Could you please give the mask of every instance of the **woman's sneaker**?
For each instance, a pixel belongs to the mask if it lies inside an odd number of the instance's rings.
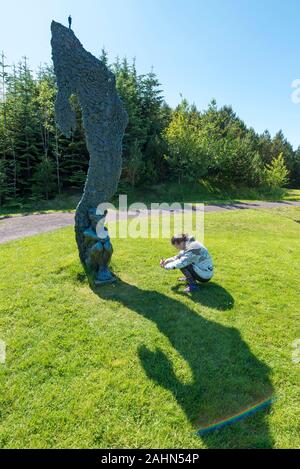
[[[188,285],[184,290],[185,293],[190,293],[198,290],[198,286],[194,284],[190,284],[192,285]]]
[[[187,282],[188,280],[188,278],[184,276],[182,277],[180,277],[179,276],[178,281],[183,282]]]

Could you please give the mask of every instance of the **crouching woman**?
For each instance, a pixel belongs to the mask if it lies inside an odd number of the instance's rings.
[[[213,266],[212,259],[210,254],[203,244],[195,240],[195,238],[186,234],[181,234],[172,237],[171,242],[176,249],[180,251],[178,255],[168,259],[161,259],[160,264],[161,267],[167,270],[180,269],[184,276],[178,280],[187,282],[187,286],[185,292],[191,292],[197,290],[197,282],[207,282],[213,277]]]

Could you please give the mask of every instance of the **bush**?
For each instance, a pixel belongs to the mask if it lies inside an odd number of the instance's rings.
[[[267,165],[265,169],[264,178],[266,186],[272,189],[279,189],[284,187],[288,182],[289,171],[288,171],[284,161],[283,155],[281,152],[278,157],[272,160],[271,164]]]
[[[168,149],[165,158],[174,174],[178,176],[178,181],[194,181],[205,176],[208,170],[208,156],[202,140],[202,136],[199,130],[200,122],[200,115],[184,101],[174,113],[171,120],[164,134]]]

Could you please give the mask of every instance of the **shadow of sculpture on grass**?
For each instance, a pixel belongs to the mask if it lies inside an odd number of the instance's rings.
[[[99,297],[120,303],[156,324],[159,331],[167,337],[173,347],[189,365],[192,375],[192,382],[186,383],[177,378],[170,358],[160,349],[150,350],[146,343],[138,349],[140,361],[148,378],[154,381],[171,393],[196,430],[201,427],[239,412],[259,401],[272,395],[272,387],[269,376],[271,370],[253,354],[238,330],[206,319],[187,305],[156,291],[144,290],[121,281],[117,288],[106,287],[95,290]],[[267,411],[261,411],[242,421],[202,437],[208,447],[234,448],[257,447],[269,448],[274,445],[268,428]],[[233,298],[225,289],[212,283],[203,297],[205,305],[218,310],[227,309],[233,305]],[[220,293],[212,298],[215,292]],[[211,295],[209,301],[208,291]]]

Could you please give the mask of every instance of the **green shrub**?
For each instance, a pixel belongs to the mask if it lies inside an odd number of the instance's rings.
[[[284,187],[288,182],[288,178],[289,172],[284,161],[283,155],[281,152],[278,157],[273,159],[270,164],[266,165],[264,177],[265,179],[265,183],[269,188],[274,189],[278,189]]]

